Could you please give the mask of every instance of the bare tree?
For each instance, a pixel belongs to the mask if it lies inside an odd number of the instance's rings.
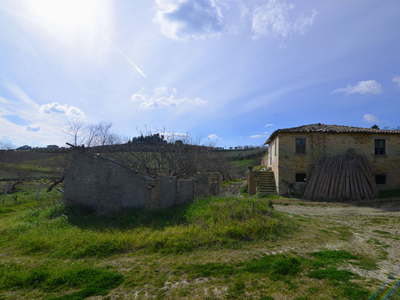
[[[85,143],[87,147],[95,147],[97,153],[103,153],[107,152],[114,151],[114,148],[110,146],[119,145],[126,142],[127,140],[113,131],[113,124],[110,122],[100,122],[97,124],[89,124],[86,128],[86,135]]]
[[[194,139],[190,138],[189,134],[159,133],[152,131],[143,132],[139,130],[140,136],[132,139],[128,146],[128,150],[115,153],[113,157],[116,161],[120,162],[135,170],[142,172],[154,177],[160,174],[175,176],[179,178],[189,178],[201,171],[217,171],[223,174],[224,179],[229,178],[229,174],[232,170],[232,164],[226,157],[213,153],[213,148],[201,145],[201,138]]]
[[[88,124],[85,128],[85,144],[88,148],[94,145],[95,143],[96,138],[98,134],[98,125],[96,124]]]
[[[79,146],[84,142],[85,136],[85,124],[81,121],[72,121],[74,122],[70,122],[63,128],[63,132],[67,137],[69,142],[75,146]]]
[[[97,129],[95,141],[95,145],[98,146],[103,147],[106,145],[110,145],[111,138],[112,132],[112,127],[114,125],[110,122],[104,122],[104,121],[97,124]]]
[[[213,152],[214,140],[209,139],[209,146],[200,145],[203,140],[199,137],[193,140],[188,133],[166,133],[164,128],[160,133],[160,130],[148,130],[145,126],[145,130],[138,130],[139,136],[129,140],[120,136],[113,131],[112,122],[101,122],[97,124],[91,124],[84,126],[83,123],[74,123],[70,124],[70,134],[74,145],[81,145],[75,141],[81,141],[86,147],[90,147],[90,151],[105,155],[130,168],[153,177],[159,174],[163,174],[180,178],[190,178],[200,171],[216,171],[221,173],[224,179],[229,179],[234,170],[231,160],[226,156],[217,154]]]
[[[113,131],[113,126],[112,122],[105,122],[103,121],[96,124],[90,124],[86,125],[83,121],[73,121],[64,126],[63,130],[64,134],[68,137],[68,142],[75,146],[85,145],[87,147],[97,147],[96,152],[102,152],[105,146],[121,144],[126,140],[119,135]]]

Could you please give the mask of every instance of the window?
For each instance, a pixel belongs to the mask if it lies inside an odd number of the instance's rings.
[[[296,182],[306,182],[306,173],[296,173]]]
[[[385,151],[385,140],[383,139],[375,139],[375,154],[378,155],[382,155],[386,154]]]
[[[386,184],[386,175],[376,175],[375,178],[375,183],[378,184]]]
[[[296,153],[306,153],[306,139],[296,139]]]

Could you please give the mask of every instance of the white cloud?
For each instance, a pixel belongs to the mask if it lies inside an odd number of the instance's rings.
[[[156,15],[153,21],[160,24],[160,30],[162,34],[171,39],[185,41],[190,38],[201,39],[220,36],[223,32],[227,32],[231,34],[240,34],[246,27],[245,19],[249,14],[249,9],[244,5],[242,0],[156,0]]]
[[[42,128],[39,126],[35,127],[31,126],[27,126],[27,129],[26,127],[25,131],[29,131],[36,132],[40,130]]]
[[[259,138],[263,135],[253,135],[251,136],[249,137],[251,138]]]
[[[6,81],[3,85],[10,93],[7,97],[0,95],[0,136],[7,137],[12,137],[12,143],[18,146],[26,144],[37,146],[41,146],[51,144],[60,144],[65,141],[62,134],[60,125],[66,122],[71,118],[76,118],[80,111],[77,112],[69,107],[68,111],[70,115],[57,113],[53,114],[44,113],[40,110],[46,108],[38,104],[32,99],[21,89],[15,84]],[[9,118],[8,116],[14,116],[18,119],[24,120],[24,122],[18,122]]]
[[[265,127],[269,127],[274,125],[273,124],[266,124]]]
[[[292,33],[298,33],[303,34],[308,31],[313,24],[318,12],[314,10],[309,18],[302,15],[300,17],[294,16],[295,12],[295,5],[291,4],[281,3],[275,0],[269,0],[268,3],[258,6],[256,6],[253,12],[252,28],[253,34],[253,38],[257,38],[264,37],[269,35],[286,37],[288,35]]]
[[[190,135],[187,133],[168,132],[167,132],[163,133],[160,133],[160,135],[164,135],[165,137],[169,142],[177,140],[186,140],[190,138]]]
[[[54,103],[50,103],[42,105],[41,104],[40,111],[41,113],[54,115],[55,114],[63,114],[67,116],[82,117],[84,117],[84,114],[80,109],[73,106],[63,105],[58,104],[60,103],[55,102]]]
[[[347,95],[356,93],[363,94],[369,94],[367,93],[376,94],[381,94],[383,91],[381,84],[380,84],[374,80],[370,80],[366,81],[361,81],[357,83],[357,84],[353,86],[349,85],[348,84],[346,88],[339,88],[330,93],[344,93]]]
[[[398,77],[394,77],[392,80],[392,81],[397,83],[400,88],[400,76],[396,76]]]
[[[201,39],[207,37],[218,36],[224,27],[222,20],[223,18],[219,5],[213,0],[189,0],[185,1],[175,0],[156,0],[157,13],[154,21],[161,25],[161,33],[169,38],[177,40],[184,40],[190,37]]]
[[[155,97],[150,97],[146,94],[144,94],[144,89],[142,89],[132,96],[131,99],[136,102],[140,102],[139,109],[151,109],[182,105],[183,104],[190,104],[202,106],[207,104],[207,101],[200,98],[191,99],[189,98],[176,98],[177,90],[174,88],[161,87],[157,87],[154,91]]]
[[[212,140],[217,140],[218,139],[218,135],[214,134],[212,134],[207,137]]]
[[[370,114],[365,114],[363,117],[363,118],[362,122],[375,123],[379,123],[381,122],[378,117],[375,116]]]

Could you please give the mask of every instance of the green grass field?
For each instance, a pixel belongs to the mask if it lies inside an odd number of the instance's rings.
[[[319,247],[327,242],[342,244],[352,239],[353,234],[350,228],[339,228],[312,218],[290,215],[276,211],[272,202],[267,199],[255,197],[241,198],[208,198],[186,205],[162,210],[148,211],[140,209],[130,209],[118,214],[88,213],[76,207],[67,208],[60,201],[60,196],[57,192],[43,193],[35,200],[37,183],[25,187],[18,194],[8,195],[4,204],[0,206],[0,299],[84,299],[90,297],[94,299],[193,299],[302,299],[367,299],[379,283],[360,276],[349,267],[369,270],[378,268],[375,261],[356,249],[324,249]]]

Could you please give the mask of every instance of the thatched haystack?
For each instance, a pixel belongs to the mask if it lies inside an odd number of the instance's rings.
[[[371,167],[365,155],[358,155],[353,148],[349,148],[346,155],[326,158],[321,159],[314,169],[305,191],[303,197],[307,199],[323,199],[328,200],[332,199],[339,200],[356,200],[377,198],[379,195],[375,182]]]

